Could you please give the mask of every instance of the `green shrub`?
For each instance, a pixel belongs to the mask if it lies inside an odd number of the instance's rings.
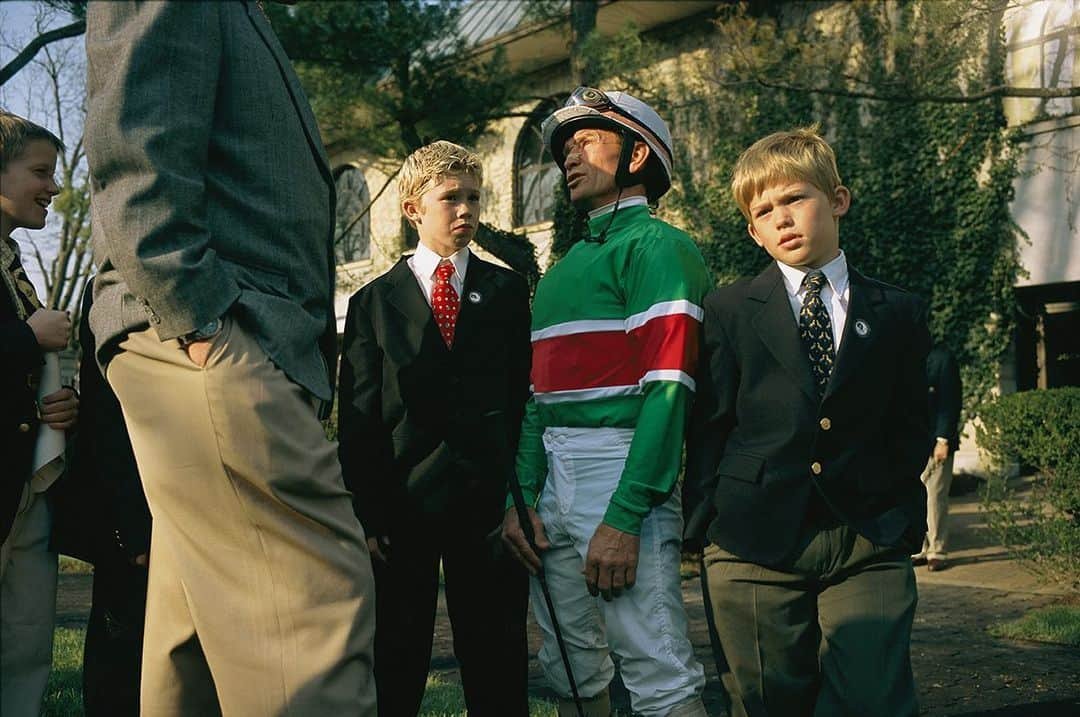
[[[1061,583],[1070,590],[1080,590],[1080,387],[1022,392],[1001,397],[984,405],[980,413],[982,424],[976,429],[979,446],[988,454],[996,468],[987,487],[986,500],[991,526],[1006,545],[1048,579]],[[1033,467],[1037,472],[1030,495],[1019,496],[1004,483],[1009,466],[1016,463]]]

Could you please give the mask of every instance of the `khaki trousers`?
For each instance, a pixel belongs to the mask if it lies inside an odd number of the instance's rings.
[[[731,717],[898,717],[918,714],[910,658],[910,635],[917,599],[913,570],[907,552],[875,545],[845,526],[823,529],[805,528],[794,555],[781,566],[771,567],[746,562],[712,544],[703,553],[703,583],[718,670],[729,699]]]
[[[48,549],[51,526],[51,511],[45,493],[33,493],[27,485],[24,489],[10,534],[0,547],[0,714],[4,717],[35,717],[39,715],[51,668],[57,583],[57,555]]]
[[[927,492],[927,531],[922,550],[918,557],[942,559],[947,555],[946,546],[948,537],[949,495],[952,479],[954,452],[950,450],[947,459],[939,463],[931,456],[921,476]]]
[[[229,317],[215,340],[206,367],[196,367],[175,341],[161,342],[152,329],[129,335],[107,368],[107,377],[121,402],[153,520],[141,693],[142,715],[234,715],[242,717],[356,715],[376,715],[376,701],[373,677],[374,587],[366,542],[343,482],[334,444],[326,439],[309,395],[277,369],[253,337]]]

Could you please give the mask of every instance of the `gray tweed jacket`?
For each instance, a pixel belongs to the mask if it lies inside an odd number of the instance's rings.
[[[336,342],[333,303],[334,183],[315,119],[297,78],[266,17],[253,1],[235,2],[91,2],[87,14],[88,112],[85,137],[91,175],[94,256],[99,269],[90,321],[99,346],[99,362],[106,363],[126,333],[152,325],[163,341],[181,336],[228,312],[256,337],[271,359],[294,381],[322,400],[331,399]]]

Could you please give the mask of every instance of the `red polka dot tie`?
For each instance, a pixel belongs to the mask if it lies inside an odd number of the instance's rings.
[[[444,258],[435,270],[435,279],[432,294],[432,304],[433,312],[441,334],[448,348],[452,348],[460,305],[458,294],[449,281],[455,271],[454,263]]]

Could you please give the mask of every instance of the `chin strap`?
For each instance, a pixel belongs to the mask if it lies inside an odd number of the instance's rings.
[[[608,222],[598,236],[593,237],[590,232],[586,232],[585,241],[603,244],[606,240],[608,232],[619,208],[622,194],[625,188],[638,183],[634,178],[629,169],[634,147],[638,137],[635,133],[624,128],[621,133],[622,137],[622,146],[614,179],[619,191]]]
[[[586,236],[585,241],[603,244],[606,240],[607,234],[612,224],[616,214],[619,209],[623,188],[619,186],[619,191],[607,223],[598,236],[593,237],[590,231]]]

